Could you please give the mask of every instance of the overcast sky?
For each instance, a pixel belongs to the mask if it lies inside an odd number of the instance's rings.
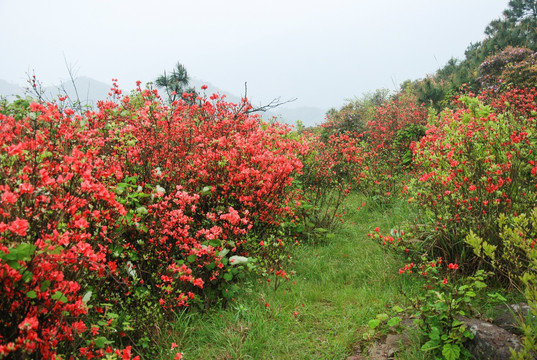
[[[185,65],[191,76],[207,81],[227,91],[240,95],[244,93],[244,82],[248,82],[248,95],[256,103],[265,102],[279,95],[283,98],[298,97],[295,106],[339,107],[345,100],[379,88],[396,89],[403,80],[421,78],[443,66],[451,57],[462,58],[469,44],[483,39],[486,25],[501,15],[509,0],[333,0],[327,1],[257,0],[166,0],[0,0],[0,79],[24,85],[27,71],[33,72],[48,86],[68,78],[64,57],[79,76],[86,76],[109,83],[112,78],[118,78],[121,88],[132,89],[136,80],[151,81],[166,69],[171,69],[178,61]]]

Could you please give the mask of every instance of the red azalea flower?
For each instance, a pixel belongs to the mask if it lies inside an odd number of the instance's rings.
[[[15,221],[11,222],[8,226],[8,230],[9,230],[15,234],[21,236],[26,236],[26,235],[29,225],[28,221],[24,219],[21,219],[17,217]]]

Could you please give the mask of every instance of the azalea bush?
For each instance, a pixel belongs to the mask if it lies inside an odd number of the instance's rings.
[[[0,276],[3,282],[0,303],[0,355],[16,358],[42,357],[51,359],[64,353],[82,357],[121,356],[126,359],[135,353],[149,354],[161,330],[159,326],[181,307],[210,305],[233,297],[238,289],[238,281],[252,270],[283,276],[289,253],[286,245],[294,240],[281,226],[293,215],[301,193],[293,184],[294,178],[301,174],[302,164],[299,157],[304,145],[291,136],[288,126],[263,124],[257,116],[248,115],[249,102],[231,105],[215,94],[209,99],[186,93],[170,105],[165,105],[156,90],[140,88],[125,96],[115,83],[108,100],[99,102],[95,110],[77,113],[59,103],[37,103],[21,100],[0,107],[0,238]]]
[[[524,295],[529,307],[529,313],[524,315],[519,324],[524,335],[523,342],[523,348],[512,357],[516,359],[531,359],[537,348],[537,227],[537,208],[533,208],[528,214],[507,215],[501,214],[498,219],[503,246],[502,250],[485,239],[481,238],[472,233],[467,236],[466,241],[472,248],[477,256],[492,265],[496,271],[500,272],[511,281],[514,287],[520,290]]]
[[[401,314],[405,314],[409,318],[413,318],[413,328],[419,330],[420,336],[420,351],[431,354],[436,358],[455,359],[472,357],[464,344],[474,336],[466,324],[462,321],[461,316],[472,316],[475,312],[474,306],[477,299],[483,301],[484,297],[480,296],[487,287],[486,280],[490,274],[481,269],[470,275],[460,276],[465,273],[464,264],[452,263],[447,263],[441,257],[434,259],[426,255],[415,253],[416,249],[406,232],[402,230],[392,229],[389,235],[384,235],[378,227],[367,235],[383,246],[402,255],[409,261],[398,271],[401,276],[409,277],[419,284],[423,284],[423,289],[417,296],[409,297],[411,305],[404,308],[396,306],[392,309],[397,313],[391,320],[400,319]],[[505,298],[497,293],[489,293],[486,298],[486,302],[506,302]],[[379,324],[376,319],[368,325],[375,330]],[[399,321],[394,324],[399,325]]]
[[[299,219],[300,223],[298,230],[308,235],[312,232],[319,237],[325,236],[327,232],[333,229],[341,220],[343,200],[351,191],[354,173],[361,162],[360,152],[361,148],[356,138],[345,133],[331,135],[324,142],[320,136],[309,133],[304,133],[303,138],[308,150],[302,157],[304,166],[303,173],[298,180],[303,193],[303,200],[300,207],[301,211]]]
[[[332,146],[333,141],[346,142],[345,160],[350,164],[351,174],[353,178],[353,187],[371,197],[378,203],[382,203],[402,190],[403,182],[412,171],[412,155],[411,144],[421,138],[424,134],[428,115],[428,111],[426,107],[417,103],[417,99],[409,93],[403,93],[388,99],[387,92],[378,92],[362,100],[358,100],[351,102],[343,107],[338,111],[329,112],[327,122],[322,125],[322,133],[321,138],[327,146]]]
[[[0,299],[0,356],[15,358],[29,358],[38,355],[51,359],[58,353],[71,354],[77,345],[87,345],[82,341],[92,326],[83,321],[89,310],[88,285],[117,273],[117,265],[108,256],[106,245],[117,218],[127,212],[106,183],[120,175],[117,168],[105,167],[98,151],[80,146],[79,138],[83,130],[79,119],[72,111],[60,112],[55,104],[43,105],[20,100],[0,110],[0,175],[2,179],[0,203],[0,276],[2,289]],[[90,351],[99,345],[93,341],[84,351]]]
[[[371,120],[367,122],[366,130],[363,134],[363,164],[357,172],[355,179],[359,189],[376,198],[382,199],[402,190],[402,181],[407,173],[411,171],[411,164],[412,156],[410,145],[421,138],[423,134],[428,112],[425,106],[417,104],[414,98],[406,93],[394,98],[376,108]]]
[[[526,87],[534,87],[537,77],[537,70],[536,53],[530,49],[517,47],[508,46],[497,54],[488,56],[481,64],[478,69],[479,76],[478,80],[483,88],[500,88],[507,89],[511,86]]]
[[[500,249],[504,246],[500,237],[497,219],[500,213],[516,214],[525,211],[536,202],[537,190],[537,168],[535,163],[536,131],[534,118],[514,115],[526,106],[536,106],[526,103],[521,107],[515,106],[514,111],[509,108],[485,106],[475,97],[460,97],[459,109],[445,111],[438,116],[430,118],[426,134],[414,148],[414,161],[420,172],[409,188],[409,195],[424,211],[424,221],[420,230],[422,234],[429,234],[420,244],[422,251],[434,256],[441,256],[450,261],[465,263],[468,271],[472,272],[478,265],[478,261],[464,239],[471,230]],[[504,104],[510,100],[509,94],[504,94]]]
[[[455,359],[473,357],[465,347],[467,341],[473,339],[474,335],[460,317],[473,315],[472,304],[486,287],[485,281],[487,274],[480,270],[474,275],[461,278],[456,278],[455,273],[459,268],[458,264],[452,263],[444,265],[440,259],[436,261],[424,262],[419,268],[414,269],[409,266],[399,272],[411,276],[418,276],[423,278],[426,282],[425,288],[422,294],[412,300],[412,306],[406,310],[411,317],[415,317],[414,323],[422,334],[420,351],[431,354],[436,358]],[[492,300],[498,296],[505,301],[499,294],[491,294]]]

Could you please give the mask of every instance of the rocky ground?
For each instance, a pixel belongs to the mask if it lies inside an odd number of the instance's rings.
[[[463,317],[458,320],[465,322],[467,326],[474,335],[474,339],[467,344],[468,349],[476,359],[499,360],[509,359],[511,355],[510,349],[517,350],[521,348],[521,335],[518,325],[523,318],[529,314],[529,306],[523,302],[518,304],[506,305],[498,309],[497,314],[491,322]],[[404,344],[410,341],[406,330],[399,334],[390,334],[381,340],[372,344],[365,353],[357,353],[347,359],[350,360],[360,360],[364,359],[375,360],[395,359],[398,351]],[[411,326],[412,321],[407,319],[402,323],[407,327]],[[537,355],[533,357],[537,360]]]

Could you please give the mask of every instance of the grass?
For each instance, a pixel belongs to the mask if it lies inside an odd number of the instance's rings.
[[[295,277],[285,282],[275,291],[271,284],[259,281],[244,285],[241,295],[224,309],[214,309],[207,313],[190,312],[179,314],[172,327],[172,331],[165,336],[163,347],[168,350],[173,341],[186,359],[345,359],[355,352],[355,348],[370,320],[377,314],[405,301],[404,293],[417,293],[417,286],[398,276],[397,270],[401,265],[401,260],[396,258],[388,251],[367,236],[377,225],[386,232],[403,220],[409,218],[409,208],[402,202],[390,207],[374,206],[358,195],[352,195],[347,199],[345,222],[335,233],[334,237],[323,244],[302,244],[293,253]],[[169,351],[163,350],[161,359],[173,359]],[[363,200],[367,205],[362,208]]]

